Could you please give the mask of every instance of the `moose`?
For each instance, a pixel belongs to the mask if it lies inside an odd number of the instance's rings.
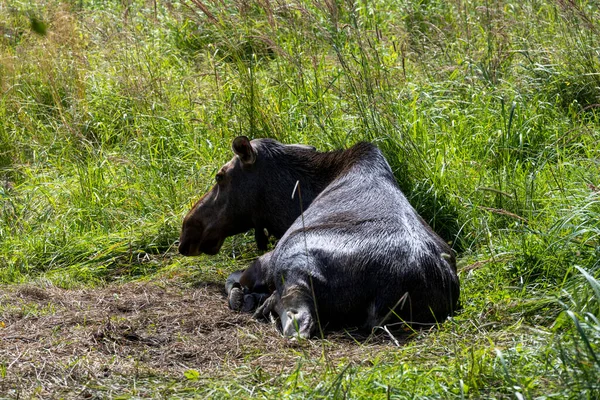
[[[253,312],[256,318],[277,314],[284,336],[308,338],[315,334],[320,327],[361,327],[367,329],[398,321],[417,325],[441,322],[455,311],[460,292],[455,259],[452,250],[417,213],[401,191],[383,154],[374,144],[361,142],[346,150],[320,152],[308,145],[287,145],[271,139],[249,139],[243,136],[233,139],[232,148],[235,156],[218,171],[214,187],[197,202],[184,218],[179,247],[180,253],[187,256],[218,253],[226,237],[254,229],[257,248],[266,249],[269,234],[279,239],[273,250],[264,254],[245,270],[232,273],[225,283],[231,309]]]

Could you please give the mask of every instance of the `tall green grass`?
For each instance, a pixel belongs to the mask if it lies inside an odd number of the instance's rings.
[[[324,380],[300,371],[268,386],[258,377],[230,382],[211,381],[213,390],[244,391],[248,385],[270,398],[278,387],[289,397],[365,397],[374,393],[381,398],[551,396],[594,398],[598,392],[598,313],[600,157],[600,15],[597,2],[583,0],[533,1],[308,1],[92,2],[0,2],[0,282],[8,284],[46,278],[66,288],[115,280],[144,279],[175,269],[190,279],[218,279],[253,255],[252,235],[232,238],[218,257],[191,260],[177,257],[174,246],[181,220],[191,202],[210,187],[216,169],[231,156],[229,146],[234,136],[272,137],[282,141],[310,143],[323,150],[349,146],[361,140],[373,141],[384,151],[401,186],[417,210],[458,251],[463,289],[462,312],[433,335],[419,334],[413,344],[371,368],[351,365],[330,371]]]

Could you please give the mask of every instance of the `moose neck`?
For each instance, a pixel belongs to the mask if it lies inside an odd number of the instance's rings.
[[[374,146],[366,143],[360,143],[349,149],[320,153],[304,149],[284,148],[284,155],[272,158],[274,164],[271,168],[273,184],[264,191],[262,220],[255,225],[265,228],[277,238],[281,237],[290,226],[321,192],[335,180],[346,173],[353,165],[364,160],[366,155],[373,152]]]

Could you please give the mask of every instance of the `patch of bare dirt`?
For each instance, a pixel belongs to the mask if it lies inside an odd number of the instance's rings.
[[[392,348],[393,342],[381,336],[361,344],[345,333],[329,334],[326,339],[297,342],[282,338],[273,325],[253,320],[249,315],[232,312],[228,307],[220,285],[210,284],[193,288],[174,282],[132,283],[91,289],[71,290],[33,285],[0,287],[0,398],[4,394],[14,397],[54,397],[59,392],[61,397],[89,397],[88,386],[109,385],[114,378],[121,381],[142,376],[182,380],[185,372],[193,369],[205,376],[225,376],[241,366],[260,369],[271,374],[290,372],[297,368],[300,359],[319,359],[325,351],[328,361],[336,363],[342,360],[355,363],[367,363],[380,352]]]

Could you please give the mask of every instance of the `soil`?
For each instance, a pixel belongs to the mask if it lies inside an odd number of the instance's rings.
[[[48,285],[21,285],[0,287],[0,398],[6,395],[15,398],[45,397],[61,392],[60,397],[92,397],[87,388],[109,386],[114,382],[129,385],[133,377],[155,377],[159,380],[185,380],[186,372],[225,380],[240,367],[259,368],[268,374],[282,374],[298,368],[299,359],[319,359],[325,353],[328,362],[335,364],[342,362],[367,363],[380,352],[393,349],[395,342],[382,334],[366,338],[347,332],[327,333],[324,339],[297,341],[283,338],[273,324],[253,320],[249,314],[232,312],[228,307],[221,285],[214,283],[201,284],[195,287],[172,281],[114,284],[99,288],[67,290]]]

